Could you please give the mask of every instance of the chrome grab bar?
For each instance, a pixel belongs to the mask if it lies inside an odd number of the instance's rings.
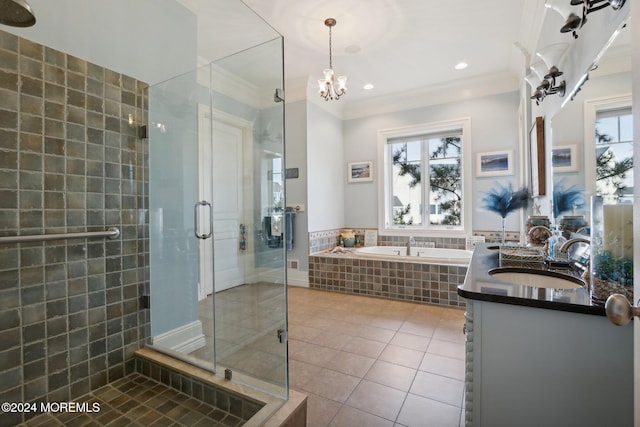
[[[115,239],[121,236],[120,230],[116,227],[111,227],[104,231],[88,232],[78,232],[54,234],[8,236],[0,237],[0,243],[18,243],[39,241],[60,240],[75,239],[99,237],[105,237],[111,239]]]
[[[213,216],[212,207],[211,203],[204,200],[194,203],[194,234],[196,238],[204,240],[209,238],[212,236],[213,224]],[[198,216],[200,206],[209,206],[209,232],[205,234],[198,234],[199,222],[199,214]]]

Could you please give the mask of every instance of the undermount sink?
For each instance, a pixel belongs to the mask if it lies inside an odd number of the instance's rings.
[[[490,270],[489,274],[494,278],[502,281],[519,285],[541,288],[560,289],[577,289],[585,286],[584,281],[579,278],[560,273],[550,271],[515,267],[501,267]]]

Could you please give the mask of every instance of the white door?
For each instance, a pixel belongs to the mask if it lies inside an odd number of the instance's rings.
[[[243,120],[215,110],[212,117],[209,107],[201,106],[199,123],[200,139],[200,200],[212,200],[213,239],[200,240],[200,267],[201,271],[200,298],[204,298],[214,291],[214,282],[216,292],[245,283],[247,256],[240,247],[241,236],[240,231],[242,225],[249,231],[249,225],[244,212],[250,211],[250,197],[246,193],[251,183],[251,157],[248,149],[252,134],[251,124]]]

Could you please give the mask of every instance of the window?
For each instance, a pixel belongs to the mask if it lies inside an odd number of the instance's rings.
[[[603,197],[605,204],[633,203],[633,119],[630,107],[610,110],[597,111],[595,126],[596,194]]]
[[[427,124],[406,128],[379,131],[379,154],[383,170],[380,190],[383,203],[379,210],[380,230],[389,234],[461,234],[469,231],[470,223],[469,206],[465,206],[463,197],[471,180],[465,178],[465,171],[469,171],[469,118],[453,121]]]

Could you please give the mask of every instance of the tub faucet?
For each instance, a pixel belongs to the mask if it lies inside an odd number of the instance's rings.
[[[570,239],[563,243],[559,250],[562,253],[567,253],[569,249],[573,244],[580,243],[585,243],[590,245],[590,240],[587,238],[578,237]]]
[[[413,238],[410,236],[408,239],[406,246],[406,256],[410,256],[411,255],[411,251],[412,241]]]

